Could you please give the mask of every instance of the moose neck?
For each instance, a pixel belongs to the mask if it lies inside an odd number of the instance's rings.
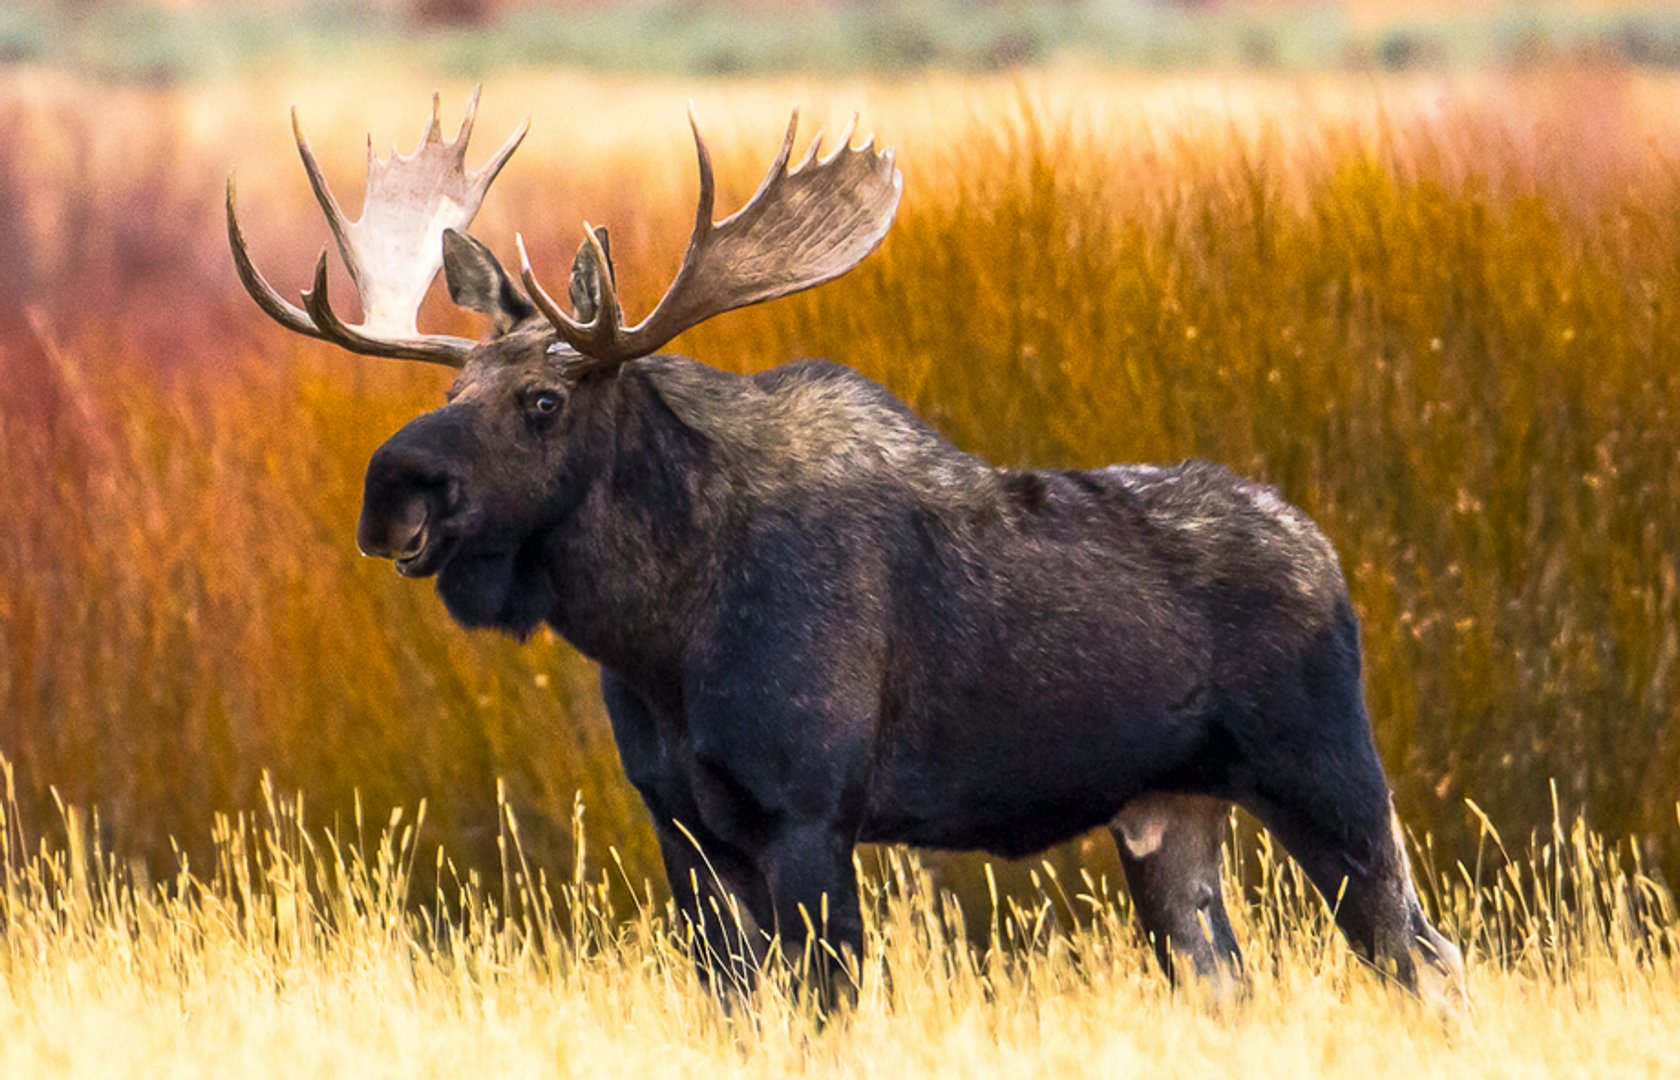
[[[585,492],[573,512],[545,537],[544,558],[556,599],[548,623],[582,653],[644,684],[676,683],[689,627],[714,574],[722,512],[707,442],[671,413],[643,364],[629,364],[613,375],[593,379],[578,387],[571,407],[578,410],[570,437],[581,449],[570,467]]]

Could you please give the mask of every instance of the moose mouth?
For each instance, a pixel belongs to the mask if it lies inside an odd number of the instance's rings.
[[[406,578],[425,578],[438,573],[459,547],[459,534],[435,524],[429,517],[422,525],[406,551],[394,555],[393,560],[397,572]]]

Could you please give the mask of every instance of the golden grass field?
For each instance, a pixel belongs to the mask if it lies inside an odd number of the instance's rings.
[[[166,1073],[610,1074],[1023,1072],[1438,1075],[1665,1074],[1680,1068],[1677,920],[1664,888],[1680,870],[1680,427],[1675,305],[1680,294],[1680,79],[1600,70],[1411,79],[1136,77],[1065,66],[1013,77],[681,82],[515,71],[486,85],[479,154],[529,112],[535,125],[473,230],[508,259],[520,229],[548,280],[560,279],[584,218],[610,225],[628,307],[643,312],[676,264],[692,209],[693,166],[682,109],[691,96],[718,154],[726,207],[751,191],[793,101],[833,131],[853,109],[901,153],[906,202],[884,249],[841,283],[690,331],[676,348],[737,371],[823,354],[880,379],[960,444],[1005,465],[1069,466],[1204,456],[1266,479],[1317,518],[1339,548],[1364,625],[1369,700],[1427,902],[1469,954],[1474,1016],[1445,1018],[1392,992],[1355,965],[1288,868],[1244,839],[1236,915],[1256,984],[1249,1001],[1220,1009],[1165,987],[1129,934],[1108,843],[1076,842],[1031,865],[863,852],[876,891],[860,1008],[819,1031],[773,982],[753,1008],[726,1015],[701,994],[668,925],[652,838],[617,765],[588,664],[548,635],[520,644],[455,629],[432,593],[354,551],[362,469],[374,446],[443,393],[438,371],[345,356],[270,325],[238,290],[221,225],[222,179],[237,165],[242,218],[260,266],[288,292],[301,286],[326,235],[290,145],[285,108],[294,101],[340,197],[355,205],[363,141],[414,143],[432,86],[393,72],[265,76],[168,92],[85,85],[66,75],[0,71],[0,753],[7,760],[0,949],[0,1076]],[[472,318],[438,302],[427,325],[472,333]],[[458,118],[468,87],[444,86],[445,124]],[[581,863],[573,812],[580,798],[591,846]]]
[[[1468,1010],[1411,999],[1355,963],[1300,874],[1266,845],[1226,883],[1251,882],[1250,901],[1232,912],[1252,981],[1245,997],[1217,1001],[1193,986],[1170,990],[1130,930],[1125,897],[1090,873],[1066,880],[1047,862],[1035,872],[1033,891],[964,911],[912,855],[863,858],[867,942],[858,1002],[820,1024],[778,968],[745,1003],[725,1010],[697,980],[673,915],[643,883],[631,906],[613,906],[617,858],[585,855],[557,880],[528,866],[511,813],[500,829],[505,886],[488,890],[473,875],[419,849],[412,814],[327,834],[308,826],[302,803],[267,793],[263,811],[217,822],[212,863],[152,884],[100,849],[87,816],[66,810],[58,852],[34,856],[12,810],[1,814],[0,1067],[7,1076],[447,1076],[1133,1076],[1669,1076],[1680,1067],[1680,933],[1667,895],[1583,826],[1556,826],[1526,855],[1507,852],[1491,827],[1475,864],[1427,882],[1444,931],[1466,946],[1474,1005]]]

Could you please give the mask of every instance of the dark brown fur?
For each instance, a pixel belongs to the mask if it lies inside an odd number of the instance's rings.
[[[628,777],[645,798],[663,846],[673,890],[718,953],[752,955],[759,939],[737,940],[709,916],[708,894],[733,893],[758,925],[799,950],[826,896],[828,940],[855,955],[863,946],[851,849],[866,840],[1024,855],[1101,825],[1114,828],[1143,925],[1169,971],[1177,955],[1211,977],[1241,970],[1219,893],[1218,856],[1229,802],[1248,807],[1300,858],[1360,953],[1415,981],[1417,957],[1456,980],[1457,953],[1425,920],[1413,891],[1362,699],[1358,630],[1333,550],[1318,528],[1269,489],[1202,462],[1065,472],[1003,471],[955,448],[884,389],[845,368],[809,360],[745,378],[663,355],[604,370],[583,365],[526,311],[513,331],[474,352],[444,408],[413,421],[370,462],[360,542],[414,576],[431,575],[457,620],[523,635],[544,621],[603,667],[603,691]],[[484,295],[509,289],[496,267]]]

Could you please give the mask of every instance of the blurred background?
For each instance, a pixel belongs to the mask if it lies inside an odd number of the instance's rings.
[[[431,590],[357,554],[353,534],[366,458],[401,423],[440,402],[448,377],[433,368],[350,357],[270,324],[239,289],[226,248],[222,185],[237,167],[242,219],[260,267],[289,295],[302,287],[327,234],[289,140],[293,103],[342,201],[358,205],[365,146],[417,143],[437,88],[448,128],[483,81],[475,163],[527,114],[535,124],[473,228],[508,260],[520,229],[548,279],[560,279],[584,217],[608,224],[631,311],[653,303],[680,257],[695,194],[685,104],[692,98],[719,158],[722,205],[746,198],[773,152],[790,104],[833,131],[854,111],[901,153],[906,202],[883,250],[838,284],[696,328],[674,347],[731,370],[756,371],[801,355],[829,356],[881,380],[963,447],[1010,466],[1070,467],[1203,456],[1272,482],[1322,523],[1340,551],[1365,628],[1369,699],[1402,814],[1426,858],[1445,868],[1487,856],[1489,821],[1510,841],[1582,815],[1654,875],[1680,874],[1680,426],[1680,112],[1680,9],[1664,3],[1088,2],[521,3],[493,0],[239,3],[10,0],[0,11],[0,745],[8,789],[32,835],[54,836],[63,803],[95,808],[104,846],[159,873],[210,851],[214,816],[260,809],[263,773],[326,826],[427,803],[425,834],[463,866],[495,867],[499,783],[536,861],[569,873],[573,806],[580,798],[594,851],[615,846],[632,881],[661,879],[650,830],[619,769],[590,666],[547,633],[521,644],[454,627]],[[1057,864],[1117,880],[1106,836],[1053,852]],[[475,336],[485,328],[435,294],[421,325]],[[958,891],[984,889],[975,859],[947,859],[941,871]]]
[[[1680,13],[1672,3],[1630,3],[1617,0],[1412,0],[1061,0],[1038,4],[1001,0],[753,0],[729,4],[712,0],[258,0],[230,5],[203,0],[11,0],[0,19],[0,59],[70,67],[89,74],[155,84],[212,76],[241,76],[257,65],[395,62],[446,74],[561,65],[622,72],[697,75],[998,70],[1067,57],[1146,70],[1228,67],[1270,70],[1394,70],[1536,64],[1585,53],[1663,68],[1680,64]]]

